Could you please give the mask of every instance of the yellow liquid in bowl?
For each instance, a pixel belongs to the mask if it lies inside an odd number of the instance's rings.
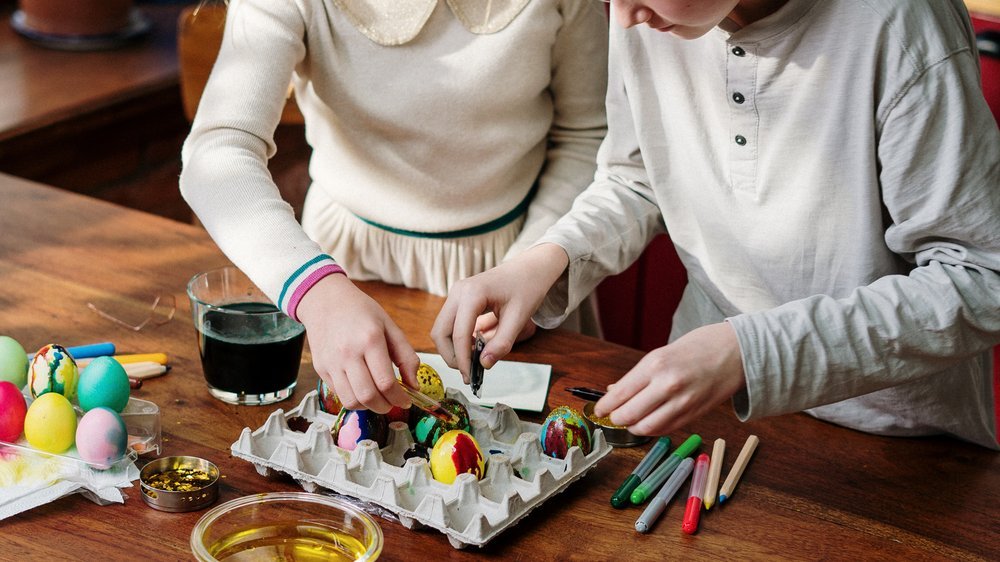
[[[258,527],[251,527],[226,535],[207,547],[208,552],[217,560],[227,562],[261,562],[265,561],[330,562],[352,561],[359,560],[367,550],[368,546],[356,538],[330,527],[306,521],[297,521]]]

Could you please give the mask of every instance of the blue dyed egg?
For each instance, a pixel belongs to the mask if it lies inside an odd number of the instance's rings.
[[[366,439],[376,442],[380,448],[386,445],[388,438],[388,422],[386,416],[369,410],[352,410],[344,408],[339,413],[332,432],[337,446],[347,450],[354,450],[359,442]]]
[[[81,371],[77,387],[77,396],[80,407],[86,412],[98,407],[105,407],[121,413],[127,405],[130,395],[130,384],[128,376],[123,366],[113,358],[105,356],[96,358]]]
[[[444,433],[454,430],[470,431],[470,419],[466,407],[460,402],[454,399],[447,398],[439,401],[444,408],[458,416],[458,422],[448,422],[417,408],[410,408],[423,414],[414,425],[413,434],[415,441],[428,448],[433,448],[437,441]]]
[[[540,430],[540,439],[543,452],[550,457],[564,459],[572,446],[579,446],[583,454],[588,454],[592,447],[592,439],[589,428],[580,412],[567,406],[561,406],[551,411],[543,423]]]

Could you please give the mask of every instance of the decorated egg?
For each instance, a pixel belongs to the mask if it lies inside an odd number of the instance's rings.
[[[56,454],[65,452],[73,445],[77,426],[76,412],[68,399],[60,393],[52,392],[47,392],[34,400],[27,410],[24,422],[24,435],[28,442],[37,449]]]
[[[75,361],[65,348],[56,344],[50,344],[42,347],[35,355],[30,363],[29,378],[30,390],[32,397],[36,398],[46,393],[53,392],[60,394],[71,400],[75,397],[78,374],[78,369]]]
[[[79,422],[76,430],[75,439],[77,450],[80,458],[98,468],[104,469],[109,467],[125,455],[127,444],[127,432],[125,424],[119,414],[113,409],[102,406],[97,406],[86,412]]]
[[[470,431],[470,419],[466,407],[460,402],[454,399],[447,398],[439,401],[444,408],[458,416],[458,422],[448,422],[416,408],[410,408],[423,413],[414,426],[413,433],[415,441],[429,448],[434,446],[441,436],[448,431],[455,430]]]
[[[0,336],[0,381],[8,381],[12,383],[19,389],[23,388],[27,382],[28,362],[25,350],[17,341],[10,337],[6,336]]]
[[[77,386],[77,399],[80,406],[85,412],[98,407],[107,407],[119,413],[125,408],[129,400],[130,390],[129,378],[123,366],[113,358],[105,356],[96,358],[89,363],[80,374]]]
[[[341,411],[342,405],[334,391],[323,379],[319,379],[317,385],[317,390],[319,398],[319,406],[322,411],[336,415]]]
[[[443,434],[431,450],[429,462],[433,478],[446,484],[452,484],[459,474],[468,473],[474,474],[478,479],[482,479],[485,472],[485,460],[482,450],[473,436],[465,430],[452,430]]]
[[[421,363],[417,371],[417,378],[420,392],[439,401],[445,398],[445,388],[442,380],[438,373],[429,364]]]
[[[368,439],[376,442],[380,448],[386,445],[388,437],[388,423],[385,415],[367,410],[352,410],[344,408],[340,411],[332,431],[337,446],[349,450],[354,450],[358,442]]]
[[[397,422],[409,423],[412,408],[402,408],[394,405],[386,414],[387,420],[388,423]]]
[[[9,381],[0,381],[0,441],[13,442],[17,441],[23,432],[26,412],[27,408],[25,399],[19,388]]]
[[[591,450],[591,434],[582,414],[569,406],[561,406],[551,411],[543,423],[540,430],[540,439],[543,452],[550,457],[564,459],[570,447],[579,446],[584,454],[588,454]]]

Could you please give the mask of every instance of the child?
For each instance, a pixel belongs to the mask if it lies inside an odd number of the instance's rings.
[[[495,269],[455,285],[432,330],[436,345],[453,367],[467,368],[474,315],[486,310],[497,311],[500,324],[482,354],[486,368],[509,352],[519,323],[532,314],[540,326],[552,325],[607,275],[623,270],[658,232],[668,231],[690,276],[668,345],[649,353],[599,400],[594,412],[643,435],[665,434],[690,423],[728,397],[742,420],[806,410],[815,417],[867,432],[888,435],[948,434],[996,449],[989,349],[1000,341],[1000,136],[979,88],[978,60],[968,16],[960,0],[613,1],[608,108],[609,131],[599,153],[597,179],[535,246]]]
[[[381,280],[444,295],[455,280],[486,270],[527,247],[569,209],[572,200],[593,180],[597,148],[606,131],[607,18],[593,0],[233,0],[229,8],[223,44],[183,151],[182,193],[222,250],[284,311],[306,326],[315,368],[347,407],[383,411],[410,403],[393,378],[393,363],[413,385],[418,361],[413,348],[382,308],[347,279]],[[272,140],[290,80],[306,123],[306,136],[314,152],[309,166],[312,179],[300,226],[268,174],[266,163],[276,150]]]

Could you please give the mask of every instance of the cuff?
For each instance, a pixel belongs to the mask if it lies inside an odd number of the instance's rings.
[[[328,255],[322,254],[300,266],[285,282],[278,300],[278,307],[290,317],[298,321],[296,311],[299,303],[304,295],[319,281],[328,275],[337,274],[346,274],[343,268]]]

